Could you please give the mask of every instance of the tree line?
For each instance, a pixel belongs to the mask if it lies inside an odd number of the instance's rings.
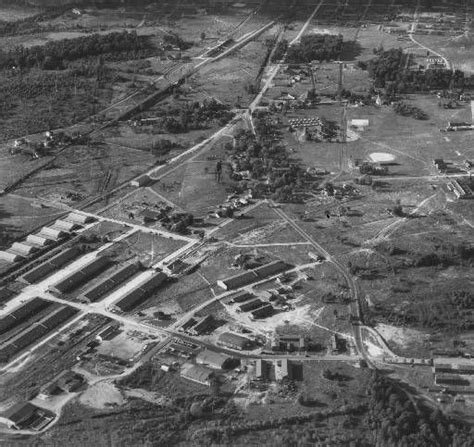
[[[369,429],[372,433],[376,445],[390,445],[402,447],[414,446],[421,447],[443,447],[447,446],[458,447],[470,446],[474,434],[468,426],[454,420],[450,419],[438,410],[433,410],[419,404],[415,405],[404,390],[390,379],[377,372],[373,372],[367,391],[369,398],[368,411],[366,421]]]
[[[138,36],[135,31],[130,32],[124,31],[122,32],[114,32],[103,35],[97,34],[71,39],[65,39],[27,48],[23,46],[19,46],[7,52],[0,52],[0,68],[10,68],[14,67],[20,69],[36,67],[48,70],[61,70],[65,68],[65,63],[88,57],[112,53],[133,52],[136,59],[143,53],[153,48],[147,36]]]

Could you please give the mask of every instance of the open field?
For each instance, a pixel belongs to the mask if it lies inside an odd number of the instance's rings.
[[[33,201],[10,195],[11,196],[4,196],[0,198],[0,247],[2,248],[11,245],[12,241],[22,238],[26,234],[48,222],[60,217],[65,211],[49,206],[42,206]]]
[[[138,232],[115,244],[108,250],[104,252],[113,256],[120,261],[132,261],[139,260],[144,266],[153,265],[167,256],[185,245],[183,241],[162,237],[153,233],[148,233]]]

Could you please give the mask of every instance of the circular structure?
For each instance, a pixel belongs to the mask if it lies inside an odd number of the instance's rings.
[[[391,154],[387,153],[375,152],[376,153],[371,153],[369,156],[372,161],[375,162],[389,162],[394,160],[395,158],[395,156]]]

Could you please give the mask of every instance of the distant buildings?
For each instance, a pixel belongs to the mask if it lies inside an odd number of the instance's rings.
[[[460,179],[452,179],[450,183],[448,184],[448,188],[453,192],[458,199],[474,199],[474,192],[471,186],[466,180]]]
[[[223,280],[218,280],[217,283],[220,287],[226,290],[230,290],[240,288],[252,283],[261,281],[267,278],[292,268],[293,267],[280,260],[277,260],[261,266],[238,274]]]
[[[474,394],[474,360],[465,358],[453,357],[435,357],[433,360],[433,370],[435,377],[435,384],[446,388],[451,392],[459,394]]]

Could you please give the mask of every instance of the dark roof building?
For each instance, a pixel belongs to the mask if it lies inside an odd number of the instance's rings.
[[[215,320],[213,316],[212,315],[208,315],[204,317],[203,317],[194,325],[187,331],[193,335],[200,335],[211,332],[214,329],[215,325]]]
[[[266,278],[273,276],[284,271],[289,270],[291,266],[282,261],[278,260],[247,271],[236,275],[229,278],[217,281],[217,284],[222,288],[226,290],[230,290],[239,288],[255,282],[261,281]]]
[[[158,272],[148,280],[140,286],[133,290],[128,293],[117,302],[116,301],[115,305],[118,309],[123,312],[127,312],[135,308],[147,300],[151,294],[163,284],[167,279],[167,275],[162,272]]]
[[[99,300],[105,295],[118,287],[122,283],[137,273],[141,267],[140,264],[132,263],[124,266],[115,272],[110,275],[104,280],[98,284],[89,289],[80,295],[79,298],[85,301],[90,302],[94,302]]]
[[[229,303],[241,303],[249,300],[256,297],[253,294],[245,290],[241,290],[241,291],[236,292],[226,297],[226,301]]]
[[[29,319],[32,315],[36,314],[49,307],[53,305],[51,302],[44,300],[40,298],[34,298],[26,303],[16,308],[11,312],[5,316],[0,319],[0,334],[4,334],[16,326],[19,325]]]
[[[5,287],[1,288],[0,289],[0,306],[4,306],[15,294],[16,293],[12,291]]]
[[[248,302],[239,306],[238,311],[239,312],[248,312],[256,309],[260,307],[264,304],[264,302],[258,298],[256,299]]]
[[[22,402],[15,405],[3,413],[0,417],[0,422],[6,424],[9,428],[20,429],[33,429],[40,430],[50,423],[54,419],[55,414],[47,410],[38,407],[28,402]]]
[[[464,377],[460,375],[456,374],[436,374],[435,377],[435,384],[438,385],[445,385],[466,386],[470,386],[470,381],[468,380]]]
[[[292,266],[280,260],[277,260],[272,262],[256,268],[254,270],[257,275],[260,279],[264,279],[268,277],[272,276],[290,269]]]
[[[117,324],[112,324],[102,331],[97,335],[96,334],[96,339],[100,341],[106,340],[110,340],[112,339],[120,333],[120,326]]]
[[[258,281],[258,276],[251,270],[233,276],[222,280],[217,281],[218,286],[226,290],[230,290],[238,288]]]
[[[53,273],[53,272],[62,268],[66,265],[70,263],[84,253],[84,250],[79,246],[74,246],[54,256],[47,261],[34,268],[23,275],[19,280],[26,283],[31,284],[35,283],[45,278]]]
[[[95,258],[83,267],[82,270],[76,272],[68,276],[55,285],[50,287],[49,290],[59,294],[66,293],[74,289],[87,282],[107,268],[112,264],[112,260],[109,258],[104,256],[100,256]]]
[[[261,359],[257,359],[256,361],[255,378],[261,380],[265,380],[268,378],[270,370],[270,364],[266,361]]]
[[[224,332],[226,333],[221,334],[218,339],[217,344],[228,348],[240,350],[249,350],[252,346],[252,341],[245,337],[235,334],[228,332]]]
[[[265,318],[273,314],[274,310],[273,306],[269,303],[267,303],[257,309],[252,311],[251,314],[250,318],[253,319],[260,319]]]

